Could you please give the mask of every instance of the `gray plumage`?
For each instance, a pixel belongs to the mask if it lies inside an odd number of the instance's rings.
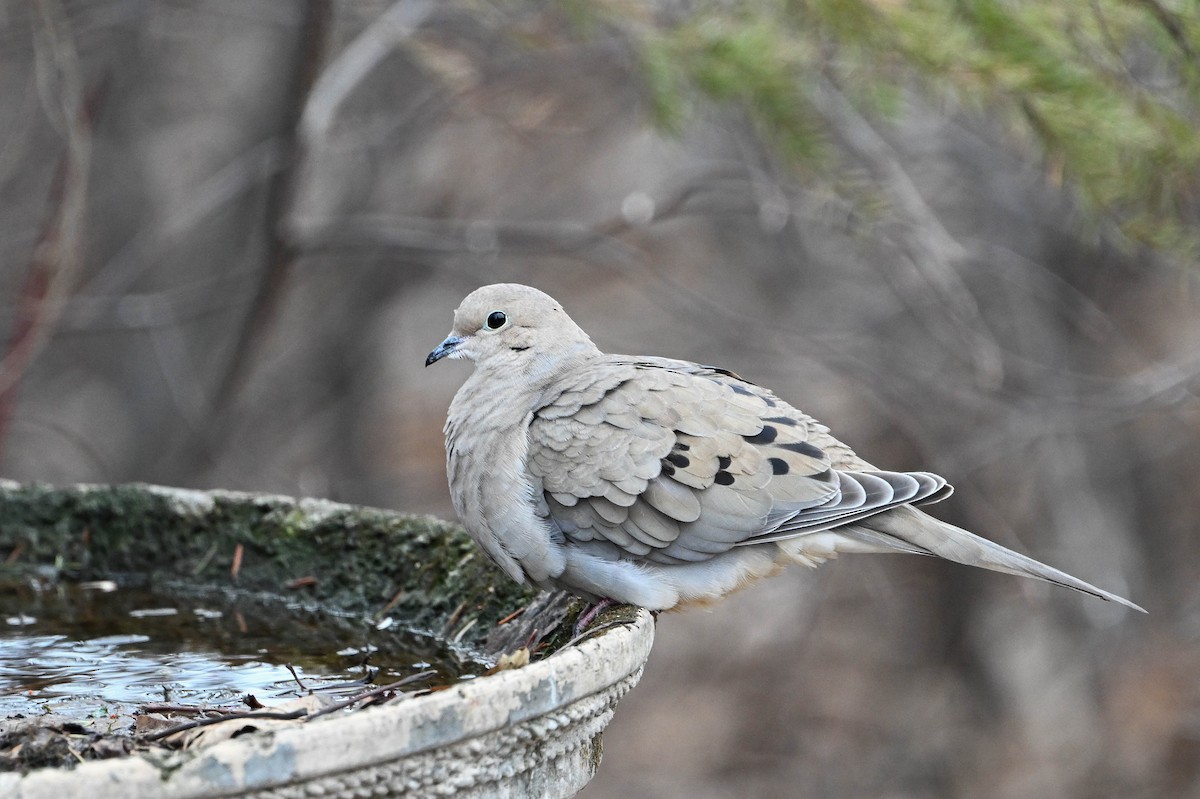
[[[941,476],[922,472],[901,473],[875,469],[830,434],[829,429],[766,390],[726,371],[679,360],[603,354],[550,296],[526,286],[499,283],[473,291],[456,310],[452,333],[427,359],[426,366],[444,357],[472,359],[476,368],[452,401],[446,425],[447,469],[453,502],[463,525],[484,550],[513,580],[659,609],[716,599],[791,562],[815,566],[843,552],[900,552],[927,555],[1054,583],[1141,610],[1129,601],[921,512],[913,506],[939,501],[953,490]]]

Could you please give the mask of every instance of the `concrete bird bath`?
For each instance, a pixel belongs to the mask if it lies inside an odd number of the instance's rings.
[[[620,698],[638,681],[653,640],[653,621],[645,611],[617,608],[614,618],[625,622],[525,665],[382,705],[329,714],[311,722],[264,730],[181,751],[156,751],[79,763],[74,769],[46,768],[0,774],[0,795],[11,799],[251,797],[557,797],[574,795],[594,774],[600,761],[601,733]],[[461,641],[481,649],[499,619],[533,599],[489,566],[459,529],[438,520],[324,502],[225,492],[198,492],[150,486],[48,488],[0,481],[0,558],[67,571],[79,579],[143,577],[211,585],[231,582],[231,563],[239,549],[238,588],[277,592],[297,576],[317,574],[308,598],[326,607],[367,616],[382,609],[416,628],[452,631]]]

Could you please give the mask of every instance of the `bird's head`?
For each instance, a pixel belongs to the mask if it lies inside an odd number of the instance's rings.
[[[455,312],[452,332],[426,358],[426,367],[444,358],[469,360],[483,368],[518,369],[527,373],[535,364],[557,363],[596,352],[588,335],[572,321],[557,301],[539,290],[521,284],[494,284],[479,288],[466,297]]]

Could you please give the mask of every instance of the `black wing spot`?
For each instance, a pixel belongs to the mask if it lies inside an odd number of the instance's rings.
[[[768,444],[772,442],[777,438],[778,430],[775,426],[765,425],[759,433],[751,437],[744,437],[747,442],[755,445]]]
[[[716,374],[741,381],[743,379],[733,372],[724,368],[708,365],[704,365],[701,367]]]
[[[680,441],[676,441],[674,445],[674,449],[685,452],[690,450],[690,446],[686,443]]]
[[[825,453],[817,447],[807,442],[790,442],[777,445],[779,448],[794,452],[811,458],[822,459]]]
[[[795,426],[798,424],[797,420],[790,417],[782,416],[765,418],[763,421],[775,424],[787,426]]]
[[[715,473],[714,481],[716,484],[725,486],[732,485],[734,481],[734,476],[726,471],[722,470]]]
[[[685,455],[676,452],[672,452],[666,456],[665,460],[676,467],[681,468],[685,468],[690,465],[690,459]]]
[[[728,469],[732,461],[732,457],[723,455],[718,457],[718,463],[719,469],[723,470]]]
[[[730,370],[709,365],[702,365],[702,368],[716,375],[728,378],[743,384],[756,387],[759,385],[753,381],[749,380]],[[724,381],[716,381],[726,385],[731,385]]]
[[[771,467],[773,475],[783,475],[788,473],[790,469],[789,465],[784,459],[772,457],[767,460]]]
[[[675,469],[670,463],[663,462],[662,464],[661,473],[668,476],[673,476],[675,473]]]

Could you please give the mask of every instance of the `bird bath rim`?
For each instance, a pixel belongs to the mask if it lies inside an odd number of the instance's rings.
[[[611,717],[616,702],[638,681],[653,642],[653,618],[640,609],[631,623],[617,626],[520,668],[497,672],[433,693],[274,730],[263,730],[189,751],[144,753],[81,763],[73,769],[42,768],[23,773],[0,773],[0,795],[17,799],[59,799],[86,789],[89,799],[191,799],[201,797],[265,797],[445,795],[450,796],[571,796],[585,785],[599,767],[600,733]],[[362,510],[336,503],[227,492],[203,492],[152,486],[122,487],[121,491],[139,491],[166,502],[172,512],[191,517],[209,515],[231,503],[282,512],[289,521],[323,520]],[[22,491],[52,491],[57,499],[86,498],[108,487],[81,486],[68,489],[31,488],[0,480],[0,512]],[[18,524],[16,514],[0,513],[0,526]],[[403,515],[371,511],[375,518],[399,518]]]

